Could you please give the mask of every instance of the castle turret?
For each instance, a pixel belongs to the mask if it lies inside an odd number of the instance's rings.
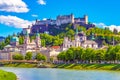
[[[75,15],[71,14],[71,23],[74,23],[74,16]]]
[[[88,16],[86,15],[84,16],[85,20],[85,24],[88,24]]]

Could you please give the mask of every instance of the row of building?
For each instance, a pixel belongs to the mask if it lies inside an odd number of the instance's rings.
[[[30,42],[30,37],[28,32],[27,31],[24,37],[24,44],[20,45],[19,42],[19,38],[15,35],[14,34],[10,41],[10,44],[4,47],[4,49],[0,51],[0,59],[4,60],[3,59],[9,60],[10,59],[11,59],[12,56],[10,55],[14,55],[16,53],[22,53],[20,54],[24,55],[28,52],[33,52],[34,56],[35,55],[39,52],[47,56],[49,60],[50,57],[57,57],[57,56],[60,52],[68,50],[71,47],[78,47],[89,48],[98,49],[99,47],[98,42],[97,44],[94,40],[94,35],[91,36],[93,37],[89,40],[83,31],[78,32],[77,28],[76,31],[75,38],[76,39],[72,40],[67,37],[64,37],[63,44],[60,46],[43,47],[41,45],[40,33],[36,33],[36,39],[31,41]]]
[[[20,54],[24,55],[28,52],[32,52],[34,54],[32,55],[36,55],[39,52],[47,56],[49,60],[50,57],[55,57],[61,52],[67,50],[71,47],[75,47],[92,48],[96,49],[100,47],[99,46],[98,43],[94,41],[94,35],[92,35],[92,39],[88,39],[86,35],[83,31],[78,32],[77,28],[76,27],[76,25],[82,25],[86,27],[86,28],[93,27],[95,26],[91,24],[88,24],[88,16],[85,15],[83,18],[75,18],[73,14],[69,14],[71,15],[61,15],[57,16],[56,20],[49,19],[43,20],[36,20],[35,24],[31,25],[33,26],[28,26],[28,28],[24,28],[22,32],[24,36],[24,44],[20,45],[19,42],[19,38],[15,35],[14,34],[10,41],[10,44],[4,47],[4,49],[0,51],[0,59],[4,59],[8,60],[11,59],[12,55],[14,55],[16,53],[22,53]],[[41,33],[49,33],[48,29],[54,26],[56,26],[58,28],[63,24],[70,24],[68,23],[75,25],[74,28],[75,30],[76,28],[76,31],[75,38],[76,39],[72,40],[67,37],[64,37],[63,44],[61,46],[57,46],[45,47],[41,46],[40,32]],[[31,32],[32,34],[36,34],[36,39],[31,41],[30,40],[30,36]]]

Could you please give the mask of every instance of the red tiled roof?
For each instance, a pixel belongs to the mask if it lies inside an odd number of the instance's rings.
[[[59,49],[61,47],[59,46],[53,46],[50,48],[55,49]]]

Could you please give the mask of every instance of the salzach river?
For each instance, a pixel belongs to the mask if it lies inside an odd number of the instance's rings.
[[[89,70],[71,70],[59,69],[55,69],[45,68],[47,69],[39,68],[11,68],[1,67],[0,69],[4,69],[2,70],[13,72],[18,76],[19,80],[120,80],[120,72],[116,71],[117,72],[113,71],[105,71]]]

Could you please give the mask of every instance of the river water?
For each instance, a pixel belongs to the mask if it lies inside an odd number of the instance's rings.
[[[4,67],[0,67],[0,69],[7,71],[13,72],[18,76],[19,80],[120,80],[120,72],[118,71],[114,72],[116,71],[107,71],[91,70],[73,70],[59,69],[43,68],[14,68]]]

